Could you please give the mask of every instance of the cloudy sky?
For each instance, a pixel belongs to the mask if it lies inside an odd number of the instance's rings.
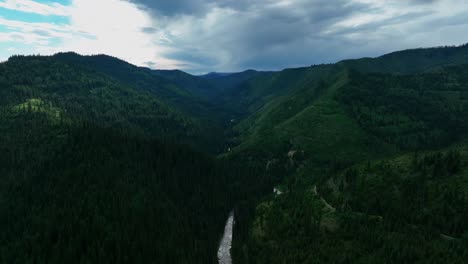
[[[164,69],[178,68],[193,73],[216,71],[230,72],[248,69],[271,70],[315,64],[334,62],[344,59],[379,55],[400,49],[446,45],[456,45],[468,42],[468,1],[464,0],[33,0],[0,0],[0,62],[15,54],[51,54],[61,51],[73,51],[83,54],[109,54],[141,66]]]

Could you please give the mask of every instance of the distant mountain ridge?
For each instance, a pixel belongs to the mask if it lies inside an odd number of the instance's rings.
[[[208,79],[213,79],[226,77],[234,73],[227,73],[215,72],[211,72],[203,75],[199,75],[197,76],[203,78]]]

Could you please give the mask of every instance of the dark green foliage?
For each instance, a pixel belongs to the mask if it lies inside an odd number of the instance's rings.
[[[411,162],[402,161],[378,164],[365,168],[360,169],[355,176],[355,181],[347,181],[346,187],[342,192],[350,208],[367,214],[380,215],[387,219],[415,225],[429,227],[440,233],[460,238],[467,231],[465,223],[468,219],[468,201],[464,183],[466,179],[466,165],[458,151],[450,151],[446,153],[436,153],[413,157]]]
[[[468,254],[468,249],[462,240],[467,233],[468,209],[467,180],[468,172],[466,151],[452,151],[405,156],[397,159],[351,167],[319,184],[318,193],[314,194],[313,188],[304,190],[301,186],[294,186],[291,191],[269,199],[257,206],[249,236],[242,238],[247,247],[237,249],[236,256],[242,262],[259,263],[374,263],[382,261],[386,263],[463,263]],[[331,209],[324,203],[330,203],[337,211]]]
[[[425,154],[423,150],[446,148],[458,142],[466,142],[468,123],[467,93],[466,46],[401,52],[375,59],[365,59],[299,69],[295,79],[280,93],[273,89],[263,94],[262,98],[272,97],[237,127],[241,135],[241,145],[231,153],[265,164],[275,160],[275,171],[283,175],[272,182],[283,189],[283,195],[266,197],[255,205],[244,205],[245,209],[238,212],[239,226],[233,252],[238,263],[463,263],[468,251],[465,243],[468,201],[467,196],[466,152],[452,151]],[[250,81],[250,94],[274,87],[259,78]],[[304,151],[300,160],[284,158],[292,151]],[[420,152],[413,158],[391,159],[410,151]],[[318,187],[318,194],[314,196],[314,185]],[[281,78],[279,73],[275,73],[273,78]],[[289,164],[295,165],[286,170]]]
[[[71,120],[82,120],[99,124],[103,126],[126,130],[131,130],[146,136],[161,138],[199,146],[204,150],[212,152],[220,151],[223,147],[223,141],[217,128],[212,128],[195,116],[185,114],[181,109],[171,105],[170,101],[162,95],[156,94],[149,89],[140,88],[137,84],[132,85],[109,76],[106,72],[102,74],[93,70],[93,68],[87,68],[71,63],[65,63],[55,57],[33,57],[13,57],[7,62],[0,65],[0,81],[2,85],[0,91],[0,105],[11,108],[26,103],[30,100],[40,100],[57,108],[62,116]]]
[[[394,75],[350,73],[350,83],[342,88],[337,95],[338,100],[343,103],[351,114],[363,128],[382,139],[390,143],[395,144],[404,149],[434,148],[450,144],[464,136],[468,130],[468,103],[460,95],[468,91],[466,65],[446,68],[435,72],[415,75],[403,76]]]
[[[220,143],[194,117],[189,116],[162,101],[152,92],[139,89],[81,66],[61,62],[52,57],[13,57],[6,63],[0,64],[0,206],[0,222],[4,228],[0,231],[0,263],[215,263],[218,242],[228,212],[232,209],[233,201],[257,192],[255,183],[249,192],[240,189],[237,179],[254,179],[249,170],[226,160],[215,160],[180,144],[187,143],[198,146],[205,139],[215,146]],[[210,146],[203,146],[202,152],[213,150]]]
[[[118,59],[102,55],[84,57],[70,52],[49,57],[17,56],[0,65],[0,263],[216,263],[216,251],[227,215],[234,208],[236,220],[232,253],[237,263],[464,263],[468,255],[468,173],[466,142],[468,129],[467,46],[397,52],[374,59],[366,59],[274,72],[247,72],[198,77],[179,71],[156,71],[131,65]],[[223,153],[217,159],[203,153]]]
[[[222,166],[211,159],[182,147],[165,144],[85,124],[74,126],[60,126],[53,124],[38,113],[16,115],[1,131],[2,137],[0,165],[0,222],[4,228],[0,234],[0,262],[7,263],[214,263],[218,237],[222,230],[226,214],[230,209],[231,199],[227,188],[228,176]]]
[[[196,118],[207,119],[212,119],[209,121],[221,121],[214,118],[220,118],[214,110],[220,111],[220,109],[215,107],[213,104],[201,98],[194,87],[204,87],[205,85],[202,80],[181,71],[168,72],[158,71],[153,71],[147,68],[137,67],[119,59],[105,55],[87,56],[83,56],[73,53],[60,53],[53,56],[53,59],[69,64],[104,74],[129,86],[136,88],[140,90],[149,92],[171,107],[178,109],[182,112]]]
[[[297,212],[302,212],[296,215],[286,215],[265,227],[270,233],[266,238],[255,240],[249,242],[248,258],[243,259],[244,263],[294,263],[374,263],[378,262],[389,263],[464,263],[465,259],[468,254],[466,247],[459,242],[442,240],[439,235],[431,233],[426,230],[419,230],[403,225],[376,221],[363,216],[344,214],[337,217],[342,224],[338,230],[332,233],[325,231],[318,231],[317,225],[312,221],[304,224],[304,220],[307,216],[303,211],[308,207],[298,207],[293,203],[282,206],[295,206]],[[266,221],[270,221],[279,216],[271,212]]]

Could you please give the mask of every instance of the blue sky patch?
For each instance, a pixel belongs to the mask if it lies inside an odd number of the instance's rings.
[[[4,8],[0,8],[0,17],[2,17],[9,20],[19,21],[31,23],[42,23],[63,24],[67,24],[69,23],[69,19],[68,17],[60,16],[49,15],[49,16],[32,13],[22,12],[23,11],[12,10]]]

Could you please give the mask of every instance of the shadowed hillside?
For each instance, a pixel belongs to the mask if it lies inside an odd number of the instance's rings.
[[[2,229],[0,233],[0,263],[216,263],[217,247],[230,210],[235,214],[232,255],[234,263],[377,263],[463,263],[468,255],[468,212],[467,150],[468,134],[468,45],[458,47],[407,50],[382,56],[273,72],[246,71],[237,73],[196,76],[180,71],[161,71],[138,67],[105,55],[83,56],[73,53],[63,53],[52,56],[15,56],[0,65],[0,203]]]

